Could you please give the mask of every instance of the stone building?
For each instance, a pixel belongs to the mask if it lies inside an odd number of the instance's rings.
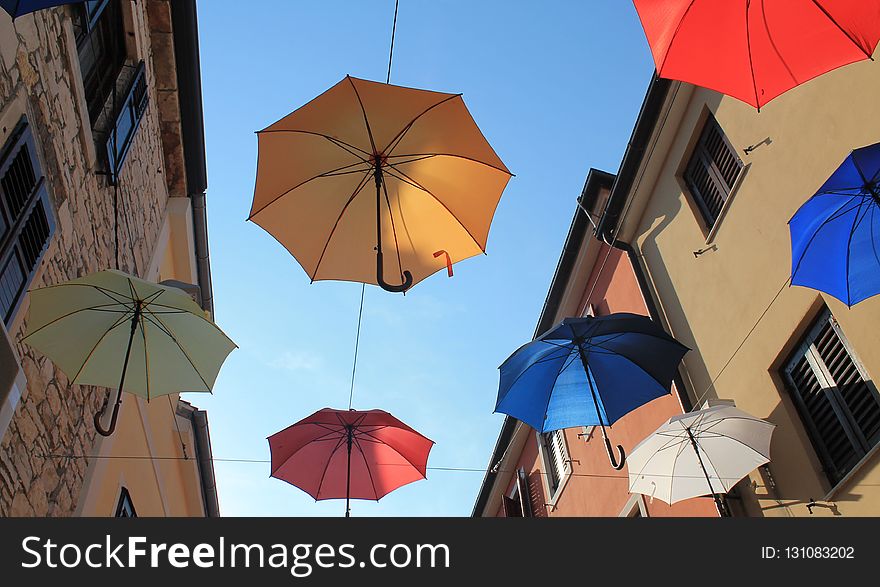
[[[0,346],[0,516],[133,515],[218,515],[206,415],[174,395],[149,402],[127,395],[115,434],[107,439],[97,435],[91,420],[106,400],[109,390],[75,385],[43,355],[20,342],[27,325],[28,290],[115,267],[155,282],[171,279],[186,283],[206,311],[212,310],[205,213],[206,174],[202,118],[195,0],[96,0],[42,10],[13,20],[0,12],[0,295],[3,330]],[[105,458],[149,455],[187,458],[180,460]]]

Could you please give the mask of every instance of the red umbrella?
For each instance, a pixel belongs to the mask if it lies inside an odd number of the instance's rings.
[[[273,435],[268,438],[271,454],[271,476],[287,482],[301,489],[317,500],[346,498],[346,516],[350,515],[349,499],[378,500],[399,487],[425,478],[428,455],[434,443],[385,411],[379,410],[360,411],[325,408]]]
[[[791,88],[838,67],[871,57],[880,39],[880,3],[876,0],[634,0],[660,76],[687,82],[715,90],[748,103],[758,108]]]

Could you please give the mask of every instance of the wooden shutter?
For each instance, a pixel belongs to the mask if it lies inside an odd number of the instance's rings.
[[[502,501],[504,517],[523,517],[521,507],[519,500],[506,496],[502,496]]]
[[[517,491],[521,508],[521,515],[524,517],[533,517],[529,479],[528,475],[524,469],[519,469],[517,472]]]
[[[545,446],[547,476],[548,486],[553,494],[556,490],[565,474],[566,460],[566,453],[562,429],[541,435]]]
[[[26,122],[22,119],[0,156],[0,244],[0,317],[9,324],[25,290],[33,277],[52,236],[55,224],[46,186],[40,167],[32,134]]]
[[[710,115],[707,120],[697,144],[686,168],[684,177],[686,185],[697,202],[709,227],[714,225],[733,188],[742,168],[742,162],[724,135],[716,120]]]
[[[880,440],[880,399],[867,383],[867,377],[854,359],[835,320],[828,312],[824,312],[786,368],[785,374],[797,406],[831,483],[836,484]]]

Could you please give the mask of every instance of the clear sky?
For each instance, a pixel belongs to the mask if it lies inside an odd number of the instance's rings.
[[[391,83],[461,94],[480,128],[507,166],[515,173],[498,207],[485,255],[456,264],[452,280],[443,271],[419,284],[405,296],[367,287],[353,407],[385,409],[436,442],[428,463],[434,467],[486,468],[503,417],[493,412],[500,363],[532,335],[589,167],[617,171],[654,66],[633,5],[627,0],[556,0],[544,3],[515,0],[401,0]],[[358,284],[325,281],[312,284],[297,262],[264,230],[246,221],[253,193],[257,150],[255,133],[321,93],[347,75],[385,81],[394,0],[254,1],[204,0],[198,4],[209,179],[208,210],[216,321],[241,347],[227,359],[212,396],[192,393],[188,399],[208,411],[214,455],[219,459],[269,459],[266,437],[323,407],[347,408],[360,289]],[[301,490],[270,477],[268,463],[216,463],[222,515],[336,516],[344,513],[344,501],[315,501]],[[379,502],[353,501],[354,516],[469,516],[482,478],[481,473],[429,471],[428,479],[397,490]]]

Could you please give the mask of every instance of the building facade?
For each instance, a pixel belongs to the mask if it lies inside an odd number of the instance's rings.
[[[13,20],[0,13],[0,248],[0,310],[3,327],[0,355],[0,516],[218,515],[206,414],[174,395],[149,402],[127,394],[114,436],[98,437],[91,419],[109,397],[106,389],[75,385],[48,359],[21,342],[27,324],[28,290],[115,268],[155,282],[180,281],[208,313],[212,311],[205,214],[206,175],[199,72],[195,0],[97,0],[43,10]]]
[[[536,517],[571,516],[612,516],[635,517],[670,516],[718,516],[712,498],[690,499],[671,506],[660,501],[629,494],[626,470],[615,471],[610,464],[599,428],[573,428],[542,434],[510,417],[506,417],[473,511],[473,516]],[[627,246],[613,239],[613,228],[603,220],[603,213],[616,176],[593,169],[588,176],[536,330],[536,338],[567,317],[627,312],[653,316]],[[657,399],[626,415],[607,430],[612,442],[628,452],[666,420],[690,407],[676,387],[671,394]],[[596,232],[599,225],[604,227],[605,233]]]
[[[692,404],[712,398],[730,399],[747,412],[777,425],[771,447],[771,463],[756,471],[736,487],[743,513],[753,516],[880,516],[880,400],[874,378],[880,371],[880,297],[871,298],[850,308],[833,297],[804,287],[790,287],[791,247],[787,222],[854,149],[880,141],[876,94],[880,86],[880,69],[875,62],[863,62],[832,71],[785,94],[758,111],[738,101],[698,87],[656,79],[651,86],[604,215],[620,227],[616,237],[631,245],[660,318],[668,331],[690,348],[681,373]]]

